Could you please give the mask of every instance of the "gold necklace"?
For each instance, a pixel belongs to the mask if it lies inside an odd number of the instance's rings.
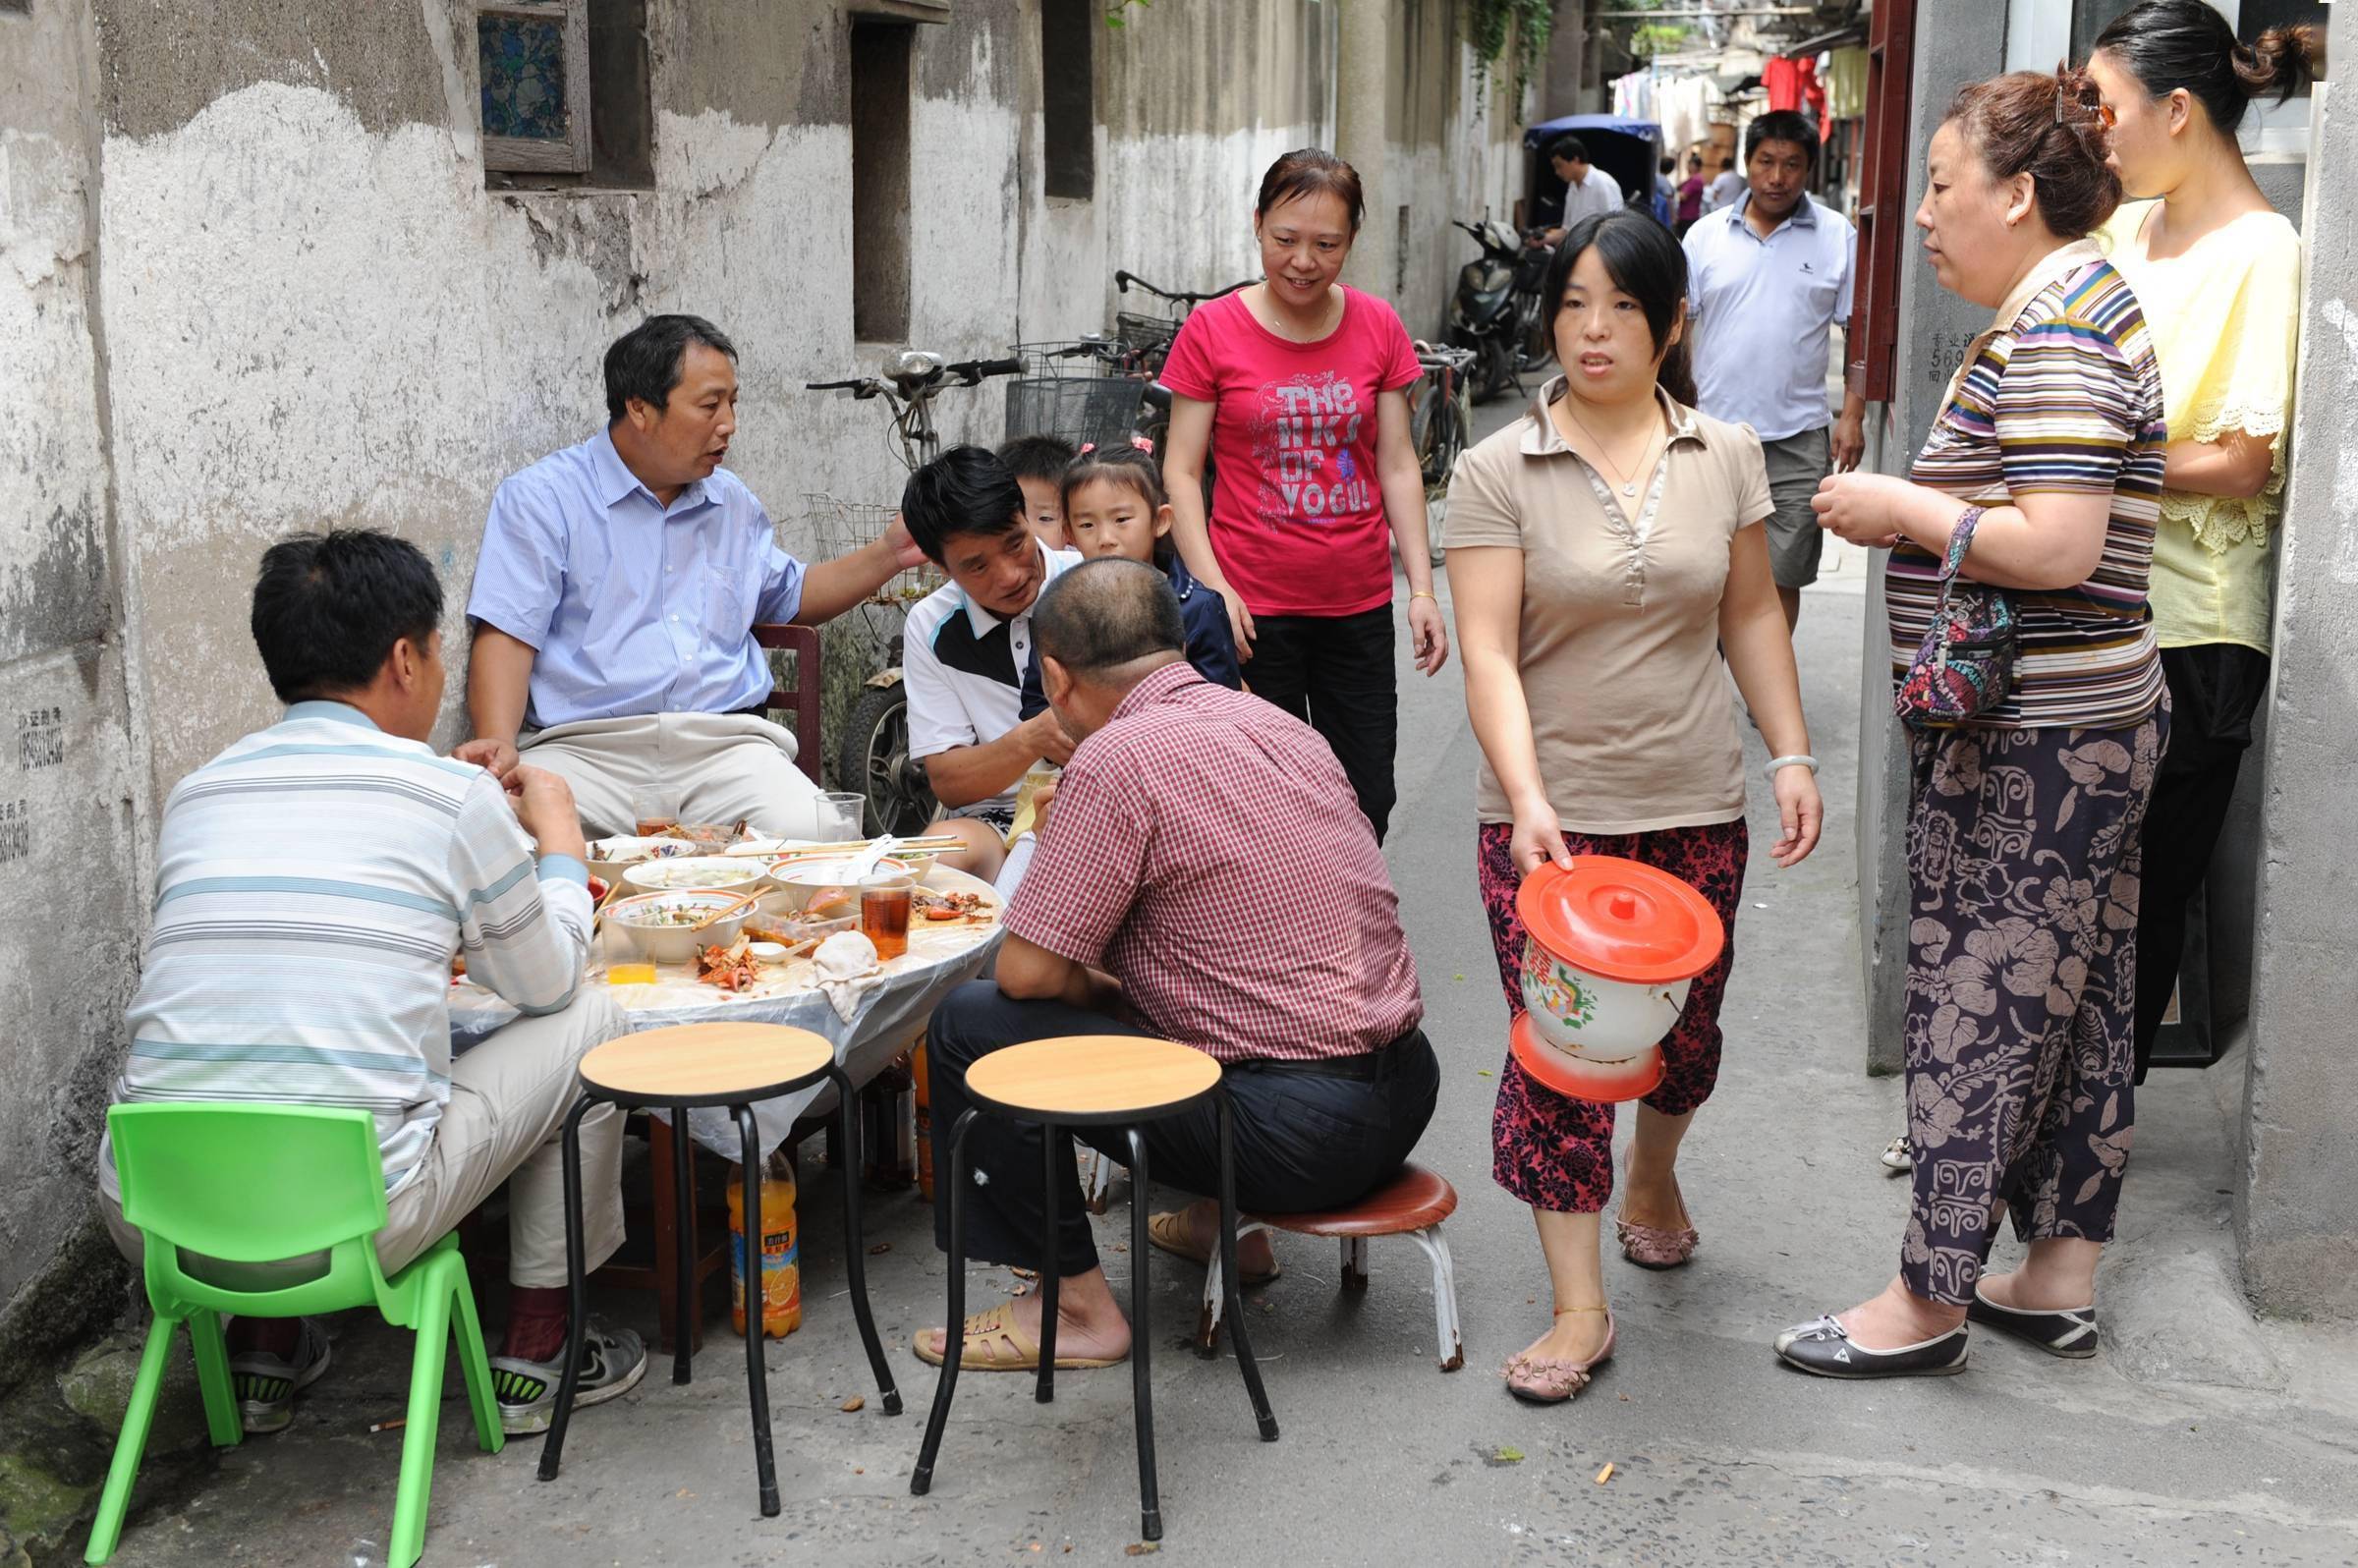
[[[1625,475],[1611,457],[1609,450],[1603,440],[1588,427],[1571,406],[1571,399],[1568,393],[1562,403],[1576,425],[1596,446],[1600,455],[1612,474],[1623,497],[1635,497],[1637,493],[1637,477]],[[1646,467],[1646,459],[1652,452],[1656,438],[1650,433],[1641,452],[1641,458],[1634,468],[1634,474],[1643,474]]]

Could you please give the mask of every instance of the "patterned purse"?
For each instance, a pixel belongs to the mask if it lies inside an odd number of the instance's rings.
[[[1931,627],[1894,692],[1894,709],[1901,720],[1920,729],[1956,725],[2000,704],[2009,693],[2018,649],[2018,621],[2012,598],[2005,589],[1958,580],[1958,571],[1984,508],[1967,509],[1956,524],[1939,575],[1939,591]]]

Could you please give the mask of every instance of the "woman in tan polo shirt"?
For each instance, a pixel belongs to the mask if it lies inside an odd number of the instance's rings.
[[[1791,867],[1815,848],[1823,816],[1792,651],[1761,525],[1773,509],[1758,436],[1697,413],[1683,346],[1687,262],[1669,232],[1644,214],[1609,213],[1573,228],[1543,284],[1561,374],[1544,386],[1532,413],[1464,454],[1451,486],[1445,544],[1472,719],[1485,758],[1480,781],[1479,872],[1510,1012],[1522,1010],[1519,966],[1526,936],[1513,903],[1521,878],[1545,861],[1593,853],[1656,865],[1701,889],[1728,925],[1729,943],[1715,966],[1695,981],[1681,1023],[1662,1042],[1665,1078],[1641,1103],[1617,1235],[1630,1260],[1657,1269],[1686,1263],[1698,1239],[1674,1175],[1678,1143],[1716,1080],[1723,995],[1748,851],[1741,745],[1719,649],[1767,742],[1781,830],[1772,858]],[[1600,1213],[1611,1192],[1613,1106],[1566,1097],[1531,1080],[1509,1055],[1493,1118],[1494,1179],[1532,1207],[1553,1286],[1553,1323],[1505,1370],[1517,1397],[1549,1404],[1575,1396],[1615,1344],[1601,1277]]]

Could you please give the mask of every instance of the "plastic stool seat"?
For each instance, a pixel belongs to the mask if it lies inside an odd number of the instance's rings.
[[[716,1106],[758,1100],[792,1091],[824,1074],[836,1063],[833,1043],[810,1031],[782,1026],[748,1023],[712,1023],[677,1026],[625,1036],[598,1045],[584,1056],[579,1070],[585,1090],[600,1097],[636,1104],[670,1106]]]
[[[1182,1110],[1218,1088],[1221,1065],[1207,1054],[1185,1044],[1140,1036],[1098,1036],[1052,1038],[1012,1045],[983,1056],[966,1071],[968,1095],[993,1112],[1025,1120],[1050,1120],[1070,1126],[1152,1120]]]
[[[1380,1237],[1427,1229],[1451,1216],[1459,1201],[1452,1184],[1437,1174],[1413,1162],[1405,1164],[1394,1179],[1348,1207],[1318,1212],[1252,1213],[1248,1219],[1267,1227],[1300,1234],[1340,1237]]]

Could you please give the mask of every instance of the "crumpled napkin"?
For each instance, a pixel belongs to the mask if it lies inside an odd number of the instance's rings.
[[[871,941],[858,930],[844,930],[827,937],[814,951],[812,958],[819,988],[843,1022],[850,1023],[863,993],[883,981],[882,964]]]

